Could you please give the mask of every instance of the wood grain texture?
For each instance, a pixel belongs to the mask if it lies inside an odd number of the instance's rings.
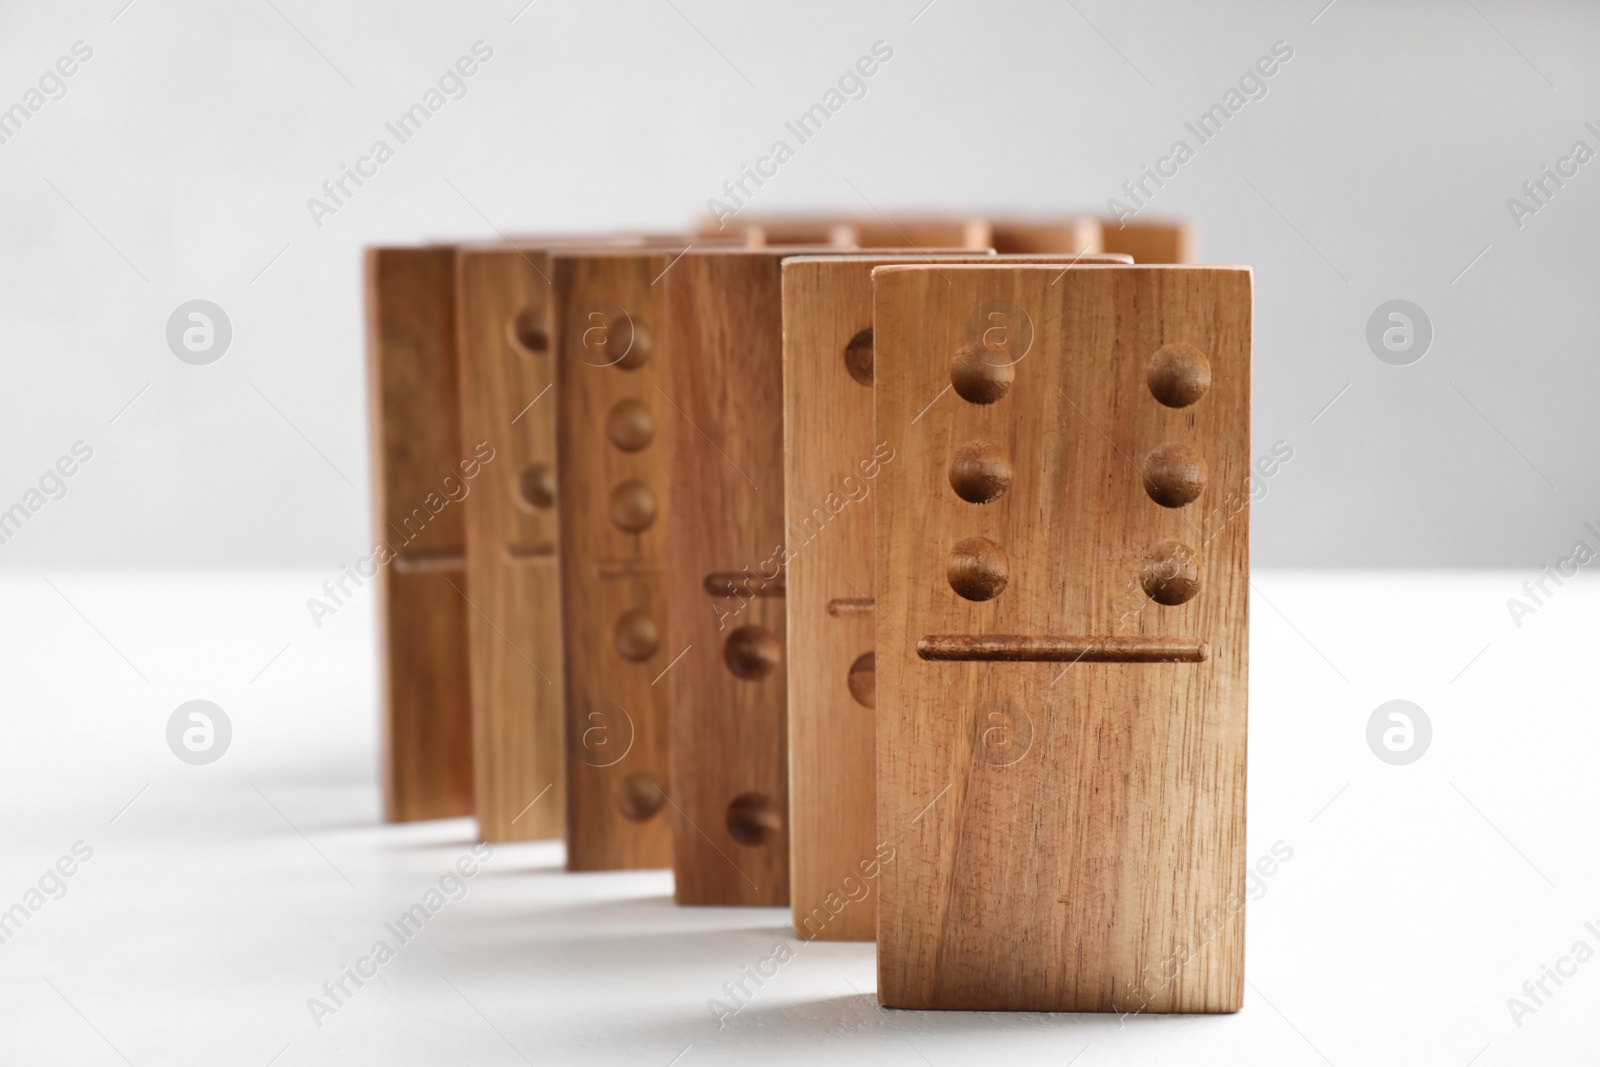
[[[792,919],[797,936],[808,939],[869,940],[874,937],[876,913],[872,680],[874,638],[872,534],[875,478],[882,465],[895,459],[892,445],[873,436],[872,270],[887,263],[969,263],[995,257],[864,255],[810,256],[786,260],[783,267],[785,492],[789,552],[786,567]],[[1055,262],[1097,262],[1105,257],[1055,257]]]
[[[470,451],[489,456],[464,501],[467,570],[461,595],[468,605],[477,812],[480,835],[489,842],[561,837],[564,829],[563,747],[555,457],[555,407],[549,337],[549,294],[547,253],[531,247],[512,249],[462,248],[456,274],[460,302],[462,434]]]
[[[782,574],[785,553],[783,455],[781,262],[793,249],[688,252],[665,274],[667,386],[660,397],[669,444],[668,627],[679,655],[661,682],[668,687],[676,900],[681,904],[788,904],[787,749],[784,597],[770,595]],[[712,575],[736,576],[718,593],[708,592],[705,579]]]
[[[1194,262],[1198,253],[1196,233],[1193,224],[1181,221],[1143,221],[1129,219],[1119,223],[1113,220],[1104,220],[1101,225],[1101,249],[1106,252],[1129,254],[1137,264],[1185,264]]]
[[[991,226],[985,219],[977,218],[906,217],[889,218],[876,216],[857,220],[852,225],[856,243],[864,248],[933,250],[942,248],[954,249],[987,250],[991,245]]]
[[[1108,250],[1103,247],[1102,227],[1097,220],[1084,218],[1050,221],[995,220],[990,225],[990,243],[998,254],[1077,253],[1097,254]]]
[[[896,851],[880,874],[879,999],[888,1006],[931,1009],[1164,1012],[1237,1011],[1243,992],[1251,276],[1241,268],[1081,267],[1058,278],[1048,266],[882,267],[875,272],[876,432],[899,452],[879,475],[876,518],[878,835]],[[1203,662],[932,662],[916,653],[924,635],[1082,635],[1206,642]],[[1200,495],[1181,507],[1159,504],[1177,447],[1200,459]],[[984,504],[956,491],[974,454],[1007,486]],[[1003,332],[991,332],[996,310],[1008,318]]]
[[[841,248],[930,249],[993,250],[1002,254],[1043,254],[1129,252],[1127,248],[1105,248],[1101,221],[1086,217],[1037,218],[904,216],[899,218],[826,216],[764,217],[743,215],[719,228],[713,223],[702,228],[697,244],[709,236],[742,235],[749,246],[820,244]],[[1129,222],[1125,240],[1135,243],[1147,257],[1178,247],[1176,241],[1189,239],[1188,231],[1176,224]],[[1154,262],[1188,262],[1184,260],[1150,260]]]
[[[680,648],[668,628],[666,582],[668,504],[666,419],[678,417],[661,397],[667,365],[660,339],[665,320],[664,287],[654,284],[677,251],[554,252],[550,260],[553,298],[552,325],[556,369],[557,481],[561,488],[561,579],[566,730],[567,865],[570,870],[670,867],[673,845],[668,815],[667,684],[653,684]]]
[[[461,560],[464,522],[459,505],[432,511],[427,501],[438,498],[445,477],[456,474],[460,447],[452,248],[370,248],[365,259],[368,350],[368,380],[374,492],[374,533],[379,545],[377,572],[385,816],[390,822],[453,817],[472,813],[473,766],[468,682],[466,605],[453,587],[450,567],[408,568],[407,559]]]
[[[702,247],[708,239],[725,241],[731,238],[748,247],[816,245],[835,248],[847,248],[858,243],[855,231],[846,221],[836,217],[806,216],[757,216],[742,213],[737,217],[720,221],[707,219],[698,227],[693,243]]]
[[[930,216],[883,217],[809,216],[741,216],[720,226],[710,222],[700,230],[702,237],[742,234],[747,247],[761,247],[822,245],[837,249],[987,250],[991,244],[991,227],[986,219]],[[1074,249],[1049,248],[1037,251],[1070,251]]]
[[[705,576],[720,572],[747,574],[740,587],[755,590],[781,575],[783,532],[781,356],[781,251],[690,252],[666,274],[668,387],[663,393],[670,444],[668,630],[687,650],[665,677],[669,697],[676,900],[681,904],[787,904],[788,855],[784,662],[784,600],[773,596],[712,597],[704,589]]]

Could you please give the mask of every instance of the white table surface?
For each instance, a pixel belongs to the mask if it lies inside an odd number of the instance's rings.
[[[558,843],[498,846],[468,887],[319,1027],[306,1002],[353,962],[473,844],[469,820],[390,826],[378,822],[374,634],[370,592],[315,628],[304,605],[329,571],[9,573],[0,579],[4,736],[0,769],[6,828],[0,856],[0,910],[18,902],[77,841],[94,852],[0,949],[0,1063],[274,1065],[634,1063],[655,1065],[845,1063],[1482,1065],[1600,1063],[1600,958],[1584,964],[1518,1026],[1506,1003],[1581,940],[1600,950],[1600,834],[1594,778],[1600,761],[1595,662],[1600,630],[1600,582],[1571,580],[1518,629],[1505,606],[1530,573],[1256,574],[1253,607],[1248,853],[1257,858],[1281,841],[1294,851],[1248,908],[1246,1007],[1234,1016],[1141,1017],[880,1011],[871,944],[807,943],[724,1029],[712,1022],[706,1001],[789,934],[784,910],[675,908],[669,872],[567,875]],[[1366,722],[1376,705],[1397,697],[1422,705],[1435,728],[1428,754],[1410,766],[1385,765],[1366,747]],[[166,746],[166,721],[178,704],[201,697],[224,707],[235,731],[228,753],[208,767],[182,764]]]

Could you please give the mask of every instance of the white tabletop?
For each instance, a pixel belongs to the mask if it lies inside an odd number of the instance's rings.
[[[1600,747],[1595,676],[1600,587],[1584,578],[1547,586],[1537,610],[1514,621],[1506,603],[1534,573],[1256,574],[1252,612],[1249,855],[1291,851],[1249,906],[1246,1007],[1234,1016],[1133,1017],[883,1011],[876,1007],[872,945],[794,942],[783,909],[675,908],[669,872],[567,875],[558,843],[498,846],[404,945],[385,927],[427,894],[474,843],[469,820],[390,826],[379,823],[373,605],[369,594],[315,627],[304,605],[332,569],[323,571],[10,573],[0,579],[4,736],[0,768],[6,834],[0,857],[0,909],[24,906],[0,949],[0,1063],[342,1065],[575,1063],[706,1064],[866,1063],[1475,1065],[1594,1062],[1600,961],[1572,957],[1577,941],[1600,954],[1600,831],[1593,783]],[[1368,749],[1367,719],[1389,699],[1413,700],[1432,721],[1431,747],[1416,763],[1390,766]],[[234,729],[228,752],[212,765],[187,766],[167,746],[172,711],[193,698],[222,706]],[[781,941],[796,955],[721,1029],[706,1002]],[[322,990],[382,939],[399,949],[336,1003]],[[1570,974],[1539,991],[1543,964]],[[1534,1010],[1512,1017],[1512,996]]]

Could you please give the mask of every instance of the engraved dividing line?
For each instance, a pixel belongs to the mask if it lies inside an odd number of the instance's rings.
[[[415,549],[402,552],[395,558],[395,565],[398,572],[404,574],[463,570],[465,565],[463,550],[443,548],[445,549]]]
[[[827,610],[830,615],[837,616],[851,614],[869,613],[875,611],[875,600],[871,598],[861,598],[835,598],[830,600],[827,605]]]
[[[744,582],[743,593],[759,597],[782,597],[786,595],[785,583],[782,579],[772,580],[758,579],[739,572],[714,572],[706,576],[703,582],[704,592],[710,596],[729,599],[738,597],[742,594],[734,587],[740,582]],[[759,581],[763,583],[759,588],[751,588],[749,583]]]
[[[506,547],[504,554],[505,562],[512,565],[555,560],[555,546],[550,543],[531,545],[511,545]]]
[[[1207,642],[1190,639],[1143,636],[1065,636],[945,634],[924,636],[917,643],[917,654],[924,660],[1024,662],[1060,662],[1064,661],[1142,663],[1204,662],[1209,656]]]
[[[875,599],[866,597],[863,590],[846,576],[845,581],[858,594],[860,599],[873,601],[876,618],[891,628],[906,647],[911,647],[910,637],[894,623],[893,619],[876,607]],[[943,667],[936,666],[936,673],[941,681],[948,689],[951,685],[951,681]]]

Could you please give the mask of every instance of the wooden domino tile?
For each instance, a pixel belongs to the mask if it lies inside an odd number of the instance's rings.
[[[710,224],[703,228],[696,244],[711,236],[742,235],[747,246],[819,244],[842,248],[993,250],[1001,254],[1138,253],[1148,262],[1187,262],[1192,256],[1192,234],[1181,224],[1129,222],[1117,239],[1131,247],[1105,246],[1101,221],[1087,217],[1023,220],[1006,218],[902,217],[897,218],[791,217],[742,217],[720,228]],[[1184,257],[1157,259],[1160,255]]]
[[[995,257],[931,257],[899,255],[808,256],[786,260],[783,267],[785,488],[788,553],[786,568],[788,720],[791,824],[791,909],[796,936],[807,939],[870,940],[874,937],[876,850],[874,795],[874,630],[872,535],[876,476],[884,463],[894,462],[895,448],[873,435],[872,270],[892,263],[996,261]],[[1061,256],[1060,263],[1124,262],[1127,257]]]
[[[709,219],[699,227],[693,242],[696,247],[703,247],[708,240],[722,242],[732,240],[745,247],[815,245],[836,248],[848,248],[859,243],[854,228],[843,220],[830,217],[794,216],[763,217],[742,215],[730,221],[717,222]]]
[[[990,225],[990,243],[998,254],[1078,253],[1091,255],[1114,250],[1104,248],[1101,224],[1096,219],[1078,218],[1046,222],[1022,222],[1007,220],[995,220]]]
[[[667,629],[679,647],[664,676],[669,706],[670,791],[676,900],[681,904],[786,906],[789,898],[784,568],[785,563],[782,360],[782,260],[816,250],[797,248],[689,250],[656,283],[665,287],[663,354],[668,368],[661,413],[669,443]]]
[[[580,251],[552,252],[552,338],[556,368],[557,482],[561,487],[561,594],[564,646],[568,869],[575,870],[670,867],[673,844],[668,816],[667,687],[662,675],[679,649],[669,630],[666,593],[668,487],[664,422],[678,417],[663,398],[666,362],[659,342],[664,324],[664,287],[656,283],[678,251]]]
[[[991,244],[991,229],[988,222],[980,218],[917,216],[897,217],[751,216],[720,226],[708,223],[701,231],[702,236],[743,235],[747,247],[823,245],[838,249],[849,248],[943,250],[988,250]],[[1078,248],[1057,248],[1044,249],[1024,248],[1017,251],[1074,251]]]
[[[490,842],[561,837],[564,828],[563,741],[561,710],[561,655],[557,553],[557,482],[555,474],[555,408],[549,315],[550,297],[548,253],[535,247],[465,247],[458,253],[457,280],[461,312],[462,441],[473,450],[484,444],[493,454],[464,501],[467,578],[457,598],[466,606],[470,649],[477,812],[480,836]]]
[[[1129,254],[1137,264],[1185,264],[1194,262],[1197,254],[1197,240],[1193,225],[1183,221],[1157,221],[1123,220],[1120,224],[1112,219],[1101,222],[1101,248],[1107,252]]]
[[[454,250],[448,246],[368,249],[365,264],[368,329],[368,379],[374,475],[375,538],[390,551],[377,556],[385,818],[394,821],[454,817],[472,813],[473,766],[468,688],[466,604],[451,585],[461,580],[464,547],[463,514],[459,505],[442,506],[451,485],[461,481],[460,427],[457,400],[456,306],[452,274]]]
[[[679,904],[786,905],[789,893],[785,638],[781,261],[804,248],[688,251],[661,279],[666,301],[662,347],[668,368],[660,411],[669,444],[667,628],[677,649],[661,684],[667,685],[675,886]]]
[[[1247,268],[1086,266],[1061,275],[1047,266],[882,267],[874,275],[876,435],[898,451],[876,478],[878,836],[896,850],[879,875],[879,1000],[893,1007],[928,1009],[1157,1012],[1234,1012],[1243,994],[1251,279]]]
[[[782,442],[781,341],[781,249],[688,252],[664,275],[667,384],[658,397],[669,443],[667,618],[673,663],[662,681],[668,688],[675,899],[681,904],[782,905],[788,903],[788,858],[783,579],[784,510]]]
[[[868,248],[930,250],[939,248],[954,249],[987,250],[991,245],[991,231],[989,223],[983,219],[905,217],[899,218],[874,217],[855,221],[853,225],[857,244]]]

